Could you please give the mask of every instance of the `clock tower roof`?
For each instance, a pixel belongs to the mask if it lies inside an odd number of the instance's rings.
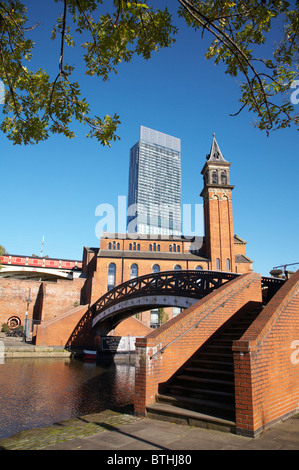
[[[213,138],[211,147],[210,154],[207,155],[207,161],[212,162],[224,162],[228,163],[224,158],[216,139],[215,134],[214,132],[213,134]]]

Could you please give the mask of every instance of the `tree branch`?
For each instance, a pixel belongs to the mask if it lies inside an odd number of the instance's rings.
[[[262,115],[261,106],[257,103],[252,85],[252,80],[250,80],[247,72],[239,58],[241,56],[249,67],[253,74],[253,80],[258,80],[260,91],[263,97],[263,102],[266,108],[269,124],[268,128],[271,129],[273,125],[272,119],[267,100],[267,98],[260,75],[255,69],[252,64],[251,61],[244,52],[232,38],[221,29],[209,18],[191,3],[187,0],[178,0],[182,6],[202,27],[207,29],[212,34],[223,44],[227,47],[237,60],[249,86],[256,110],[261,117]]]

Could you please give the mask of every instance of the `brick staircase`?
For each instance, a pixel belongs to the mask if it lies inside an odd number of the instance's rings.
[[[259,314],[263,307],[258,305],[249,312],[241,311],[236,314],[209,338],[209,339],[183,367],[166,383],[161,385],[155,403],[147,406],[147,416],[151,418],[160,419],[197,426],[225,430],[232,432],[235,430],[235,406],[234,383],[234,370],[232,346],[233,341],[242,337],[245,332]]]

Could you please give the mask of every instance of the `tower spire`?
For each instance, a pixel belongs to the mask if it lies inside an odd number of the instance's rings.
[[[213,138],[211,147],[210,154],[207,155],[207,160],[212,162],[216,161],[217,162],[226,162],[221,151],[215,136],[215,133],[213,133]]]

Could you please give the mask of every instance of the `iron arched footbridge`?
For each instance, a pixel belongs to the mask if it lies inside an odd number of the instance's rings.
[[[132,279],[121,284],[104,294],[93,306],[93,313],[92,328],[104,321],[109,320],[113,328],[121,321],[130,316],[143,311],[161,307],[172,306],[187,308],[225,283],[239,276],[239,274],[226,272],[197,270],[181,270],[179,271],[168,271],[149,274]]]

